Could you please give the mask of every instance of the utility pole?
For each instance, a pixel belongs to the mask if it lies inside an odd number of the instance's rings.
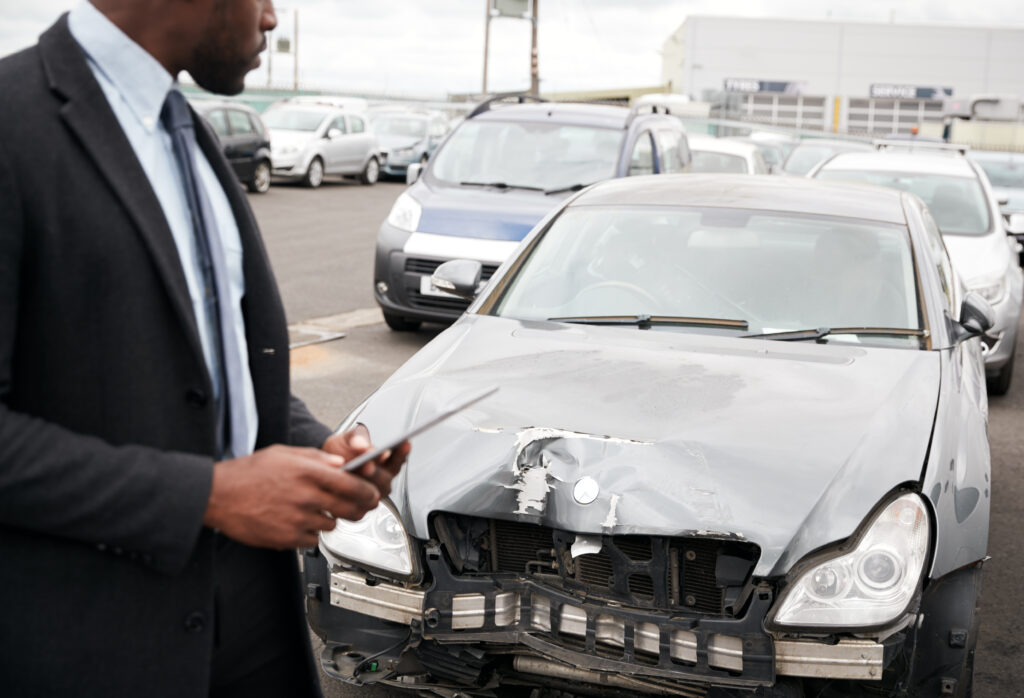
[[[293,21],[294,25],[293,34],[293,56],[294,74],[293,78],[294,84],[294,91],[297,93],[299,89],[299,72],[298,49],[299,44],[298,39],[299,35],[298,14],[297,8],[293,10]]]
[[[270,88],[272,83],[272,57],[274,52],[273,33],[272,31],[267,33],[267,87]]]
[[[486,12],[484,49],[483,74],[482,95],[486,97],[488,90],[487,82],[488,80],[488,63],[489,41],[489,31],[491,19],[491,0],[485,0]]]
[[[538,6],[539,0],[532,0],[532,27],[531,58],[531,66],[530,70],[531,82],[530,94],[539,98],[539,77],[538,54]]]

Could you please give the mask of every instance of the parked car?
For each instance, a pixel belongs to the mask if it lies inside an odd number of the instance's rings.
[[[358,523],[341,521],[303,556],[309,622],[326,645],[319,658],[327,675],[354,684],[378,683],[438,695],[491,695],[540,684],[577,695],[773,696],[823,698],[867,695],[970,696],[982,566],[986,558],[991,489],[983,363],[978,336],[993,322],[988,302],[962,288],[923,203],[912,194],[875,187],[782,178],[690,174],[605,181],[574,196],[534,228],[459,320],[416,354],[343,422],[342,429],[362,422],[382,444],[492,385],[497,393],[417,437],[389,498]],[[435,270],[433,284],[473,297],[482,269],[476,260],[453,260]]]
[[[267,130],[256,110],[241,102],[214,100],[192,100],[191,105],[210,125],[223,146],[224,153],[239,179],[253,193],[264,193],[269,189],[271,181],[271,147]]]
[[[872,146],[866,143],[853,141],[822,139],[808,139],[801,142],[792,149],[782,165],[780,173],[786,175],[805,176],[816,166],[834,155],[841,152],[862,151],[867,152],[873,150]]]
[[[690,172],[701,173],[769,174],[769,170],[759,148],[755,145],[731,139],[700,135],[688,135],[688,141],[693,158],[690,167]]]
[[[321,185],[325,175],[338,175],[358,178],[363,184],[372,185],[379,179],[380,159],[377,137],[370,127],[366,114],[330,104],[322,104],[308,100],[293,102],[289,100],[271,105],[264,113],[263,118],[271,134],[272,175],[276,178],[301,182],[306,186],[314,188]]]
[[[370,112],[370,118],[379,141],[381,158],[383,162],[382,171],[386,176],[405,178],[410,164],[419,163],[422,168],[449,131],[448,118],[438,112],[426,112],[407,109],[382,109]]]
[[[968,154],[971,159],[979,164],[986,174],[996,197],[999,201],[1001,211],[1006,218],[1013,213],[1024,213],[1024,153],[984,151],[971,150]]]
[[[423,321],[450,323],[468,306],[466,300],[430,287],[429,276],[440,263],[455,258],[473,258],[484,264],[484,278],[488,278],[532,227],[564,198],[599,180],[630,175],[684,171],[691,159],[685,133],[679,121],[663,112],[651,114],[652,107],[631,109],[607,105],[535,102],[509,103],[505,96],[482,103],[458,125],[423,170],[415,163],[408,170],[415,183],[400,196],[378,232],[373,292],[388,325],[395,330],[415,330]]]
[[[839,154],[824,163],[809,176],[818,178],[851,180],[894,188],[915,193],[925,201],[929,210],[924,217],[926,225],[940,229],[954,264],[969,289],[976,291],[992,305],[996,314],[995,326],[983,339],[989,393],[1002,396],[1009,390],[1013,374],[1015,350],[1024,294],[1024,276],[1018,262],[1015,237],[1008,237],[995,197],[981,168],[955,150],[945,148],[928,148],[918,142],[911,151],[896,145],[881,144],[884,149],[876,152]]]
[[[783,162],[786,156],[786,152],[781,142],[753,138],[748,136],[742,137],[728,137],[728,140],[755,145],[758,149],[767,167],[769,173],[774,173],[780,170]]]

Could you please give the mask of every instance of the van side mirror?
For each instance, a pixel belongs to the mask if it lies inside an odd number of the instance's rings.
[[[406,176],[406,182],[408,186],[416,182],[419,178],[421,173],[422,167],[422,163],[413,163],[408,166]]]
[[[431,283],[438,289],[463,298],[471,299],[475,297],[479,286],[482,274],[482,264],[477,260],[457,259],[448,261],[438,266],[431,277]]]
[[[965,294],[961,307],[958,325],[959,329],[955,338],[958,342],[983,334],[993,327],[995,323],[995,314],[990,304],[978,292],[970,291]]]
[[[1015,235],[1024,235],[1024,213],[1010,213],[1007,218],[1006,230],[1008,234]]]

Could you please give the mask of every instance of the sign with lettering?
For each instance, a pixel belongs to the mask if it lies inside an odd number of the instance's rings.
[[[875,98],[918,99],[942,99],[952,96],[953,89],[949,87],[921,86],[895,84],[871,84],[870,89],[870,97]]]
[[[777,81],[742,78],[724,78],[724,88],[726,92],[755,93],[762,92],[797,95],[802,94],[806,83],[802,81]]]
[[[491,0],[491,14],[497,16],[523,18],[527,18],[531,16],[532,9],[531,0]]]

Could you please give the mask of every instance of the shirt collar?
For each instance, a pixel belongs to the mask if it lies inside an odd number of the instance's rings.
[[[89,2],[83,1],[70,11],[68,20],[70,32],[96,67],[110,82],[143,128],[150,133],[154,133],[159,123],[159,116],[168,91],[175,85],[175,79],[154,57],[130,38]]]

